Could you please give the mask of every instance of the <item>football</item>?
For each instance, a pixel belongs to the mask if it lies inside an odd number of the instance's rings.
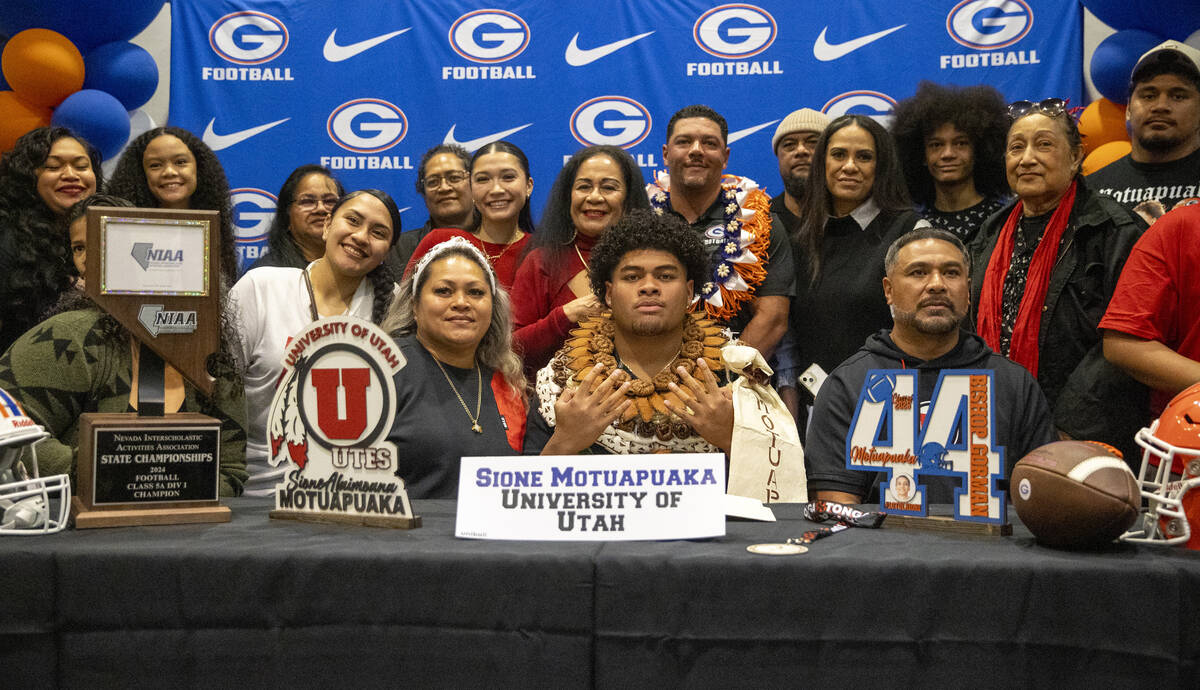
[[[1088,547],[1111,542],[1131,526],[1139,513],[1141,502],[1138,482],[1118,450],[1101,443],[1081,441],[1058,441],[1036,448],[1020,460],[1013,469],[1010,486],[1013,503],[1021,520],[1041,543],[1053,546]]]

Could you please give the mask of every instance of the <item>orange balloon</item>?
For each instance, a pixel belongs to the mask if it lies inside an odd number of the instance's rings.
[[[1129,154],[1131,150],[1131,143],[1127,141],[1112,141],[1096,147],[1084,160],[1082,166],[1083,175],[1088,175]]]
[[[50,109],[23,102],[13,91],[0,91],[0,152],[5,152],[13,148],[17,139],[22,135],[38,127],[49,126],[52,113]]]
[[[0,63],[5,78],[13,91],[29,103],[46,107],[55,107],[68,96],[82,88],[85,74],[84,61],[80,52],[72,42],[61,34],[47,29],[35,28],[22,31],[13,36],[4,47]]]
[[[1087,106],[1081,114],[1078,124],[1079,131],[1082,136],[1085,155],[1089,154],[1103,144],[1116,141],[1128,141],[1125,116],[1126,107],[1115,103],[1105,98],[1100,98]]]

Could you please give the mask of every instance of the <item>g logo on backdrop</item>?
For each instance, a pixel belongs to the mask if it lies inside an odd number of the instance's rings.
[[[243,65],[257,65],[273,60],[286,50],[289,40],[289,30],[280,20],[270,14],[254,11],[242,11],[225,15],[213,24],[209,32],[209,43],[215,53],[227,61]]]

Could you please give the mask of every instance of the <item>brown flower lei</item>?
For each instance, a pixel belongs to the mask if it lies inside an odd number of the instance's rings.
[[[668,400],[682,408],[685,402],[669,390],[669,383],[679,384],[678,367],[682,367],[689,373],[694,372],[697,358],[703,358],[713,372],[721,370],[720,348],[728,342],[717,323],[696,313],[689,313],[680,353],[670,365],[651,379],[635,379],[625,393],[633,401],[617,424],[617,429],[665,442],[673,438],[686,439],[696,434],[691,426],[669,411],[663,400]],[[613,339],[615,328],[611,321],[611,312],[605,312],[580,323],[550,363],[555,383],[564,388],[569,385],[578,385],[596,363],[602,363],[609,372],[618,368]]]

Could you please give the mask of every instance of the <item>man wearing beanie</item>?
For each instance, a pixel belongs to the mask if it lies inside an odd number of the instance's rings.
[[[1126,119],[1132,147],[1131,153],[1087,176],[1088,184],[1099,193],[1111,196],[1125,207],[1138,213],[1149,223],[1173,208],[1193,202],[1200,194],[1200,52],[1188,45],[1174,41],[1165,41],[1141,56],[1132,73]]]
[[[824,114],[810,108],[802,108],[787,115],[777,128],[772,139],[772,148],[778,160],[784,191],[771,200],[771,211],[778,217],[789,236],[794,236],[800,224],[800,199],[811,169],[812,155],[820,135],[831,120]]]

